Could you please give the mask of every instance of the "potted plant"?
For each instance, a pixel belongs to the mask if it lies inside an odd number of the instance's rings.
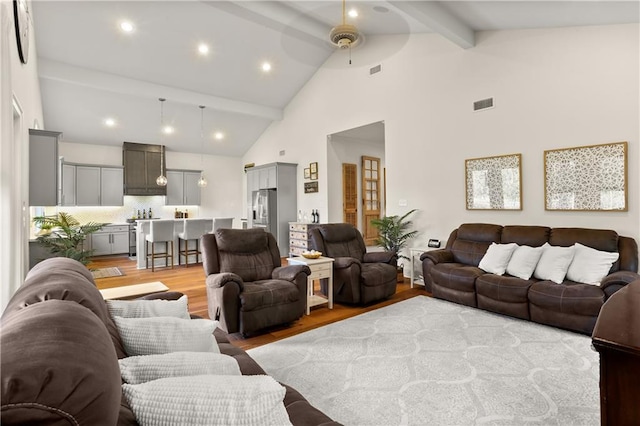
[[[406,219],[418,209],[413,209],[401,216],[396,215],[390,216],[385,216],[381,218],[372,220],[371,224],[377,228],[379,232],[378,238],[375,241],[376,244],[386,250],[396,253],[399,259],[410,259],[406,256],[401,254],[401,250],[405,247],[407,243],[411,238],[415,237],[418,232],[417,230],[410,230],[413,221]],[[403,266],[401,262],[398,264],[399,276],[402,272]]]
[[[70,214],[63,212],[59,212],[58,214],[50,216],[37,216],[33,218],[34,224],[43,230],[48,230],[51,232],[39,234],[36,239],[39,243],[50,250],[50,252],[57,256],[71,258],[79,261],[85,265],[89,264],[93,250],[85,250],[83,244],[87,236],[99,230],[107,224],[91,222],[82,225]]]

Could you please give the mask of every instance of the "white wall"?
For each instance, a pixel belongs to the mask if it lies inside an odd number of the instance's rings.
[[[4,308],[9,298],[22,282],[28,266],[29,211],[28,206],[28,190],[29,186],[28,165],[28,128],[33,127],[36,121],[42,126],[43,118],[39,84],[37,76],[37,57],[34,32],[30,32],[30,50],[27,64],[22,64],[18,55],[13,16],[12,1],[2,0],[0,6],[0,199],[0,310]]]
[[[639,140],[639,25],[623,25],[489,32],[478,33],[476,47],[465,51],[434,34],[412,35],[407,42],[403,37],[369,37],[362,50],[353,51],[353,65],[347,65],[343,52],[336,52],[324,65],[286,108],[284,119],[272,125],[244,157],[243,161],[274,161],[279,150],[286,149],[287,159],[280,160],[304,164],[318,160],[321,191],[312,198],[302,194],[302,166],[299,171],[299,208],[308,209],[320,206],[321,214],[327,217],[327,135],[380,120],[385,122],[385,149],[389,214],[401,214],[413,208],[421,209],[413,219],[421,234],[412,245],[424,245],[429,238],[446,239],[452,229],[466,222],[607,228],[640,239]],[[546,212],[543,199],[543,150],[598,144],[619,141],[629,141],[628,170],[629,208],[627,212]],[[469,211],[465,209],[464,178],[464,159],[522,152],[523,186],[523,211]],[[472,113],[472,101],[494,96],[496,108],[482,112]],[[382,72],[369,77],[369,67],[382,64]],[[406,207],[397,206],[400,199],[409,200]],[[389,54],[395,44],[397,52]]]
[[[232,217],[236,218],[233,227],[241,227],[240,217],[244,215],[242,208],[243,181],[241,159],[236,157],[227,157],[206,155],[202,156],[195,154],[166,151],[166,167],[170,169],[203,170],[209,184],[201,190],[201,205],[197,207],[189,207],[190,217]],[[156,217],[173,218],[175,206],[164,207],[164,197],[125,197],[125,206],[121,208],[98,209],[85,207],[60,207],[65,211],[81,217],[88,216],[95,221],[122,221],[130,216],[132,205],[152,206]],[[59,152],[66,162],[100,165],[122,166],[122,147],[63,142],[59,143]]]

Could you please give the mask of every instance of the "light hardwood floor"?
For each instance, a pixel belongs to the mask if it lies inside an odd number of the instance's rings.
[[[121,276],[95,279],[99,289],[103,289],[127,285],[158,281],[162,282],[173,291],[178,291],[188,296],[190,313],[208,319],[204,271],[201,264],[185,266],[176,266],[172,269],[156,267],[156,271],[137,269],[135,260],[131,260],[125,256],[108,256],[104,257],[95,257],[88,268],[92,269],[114,267],[119,267],[125,275]],[[329,309],[324,305],[312,308],[310,316],[304,315],[301,319],[286,326],[271,328],[258,335],[245,338],[238,333],[228,336],[234,344],[246,350],[269,343],[325,325],[413,297],[420,295],[429,295],[420,285],[411,289],[407,278],[404,283],[399,283],[395,295],[385,301],[364,307],[335,304],[333,309]]]

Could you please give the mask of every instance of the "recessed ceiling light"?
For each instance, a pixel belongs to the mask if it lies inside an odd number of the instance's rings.
[[[108,127],[114,127],[116,123],[114,119],[112,118],[107,118],[104,120],[104,124]]]
[[[348,13],[349,16],[353,18],[354,18],[358,17],[358,13],[356,9],[351,9]]]
[[[209,52],[209,47],[208,45],[204,43],[200,43],[198,46],[198,50],[199,54],[203,55],[207,55]]]
[[[216,140],[220,140],[224,139],[224,133],[219,131],[214,133],[214,137]]]
[[[127,21],[122,21],[119,26],[120,26],[120,29],[124,32],[129,33],[133,32],[134,28],[134,26],[131,22]]]
[[[163,132],[166,134],[170,134],[174,133],[175,129],[171,126],[170,125],[166,125],[165,127],[164,125]]]
[[[267,72],[269,72],[272,68],[271,64],[268,62],[263,62],[263,64],[261,66],[262,71]]]

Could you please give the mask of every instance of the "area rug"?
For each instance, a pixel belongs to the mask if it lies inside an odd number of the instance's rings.
[[[469,425],[480,424],[503,425],[599,425],[599,360],[589,337],[424,296],[414,298],[247,351],[274,378],[297,389],[315,406],[337,421],[346,425]]]
[[[126,275],[117,267],[112,267],[108,268],[102,268],[91,271],[94,279],[100,278],[104,278],[117,276],[121,276]]]

